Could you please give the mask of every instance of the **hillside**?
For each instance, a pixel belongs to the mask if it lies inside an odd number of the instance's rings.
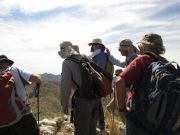
[[[40,119],[47,118],[52,118],[56,116],[60,115],[60,110],[61,112],[60,105],[60,84],[57,82],[47,81],[43,81],[42,85],[40,89],[39,102],[40,115]],[[29,86],[27,87],[30,98],[29,101],[31,103],[34,115],[37,116],[37,97],[35,97],[32,95],[33,89],[34,86]]]
[[[60,75],[56,75],[49,73],[43,73],[45,74],[41,74],[42,79],[46,81],[56,82],[60,82],[61,76]]]

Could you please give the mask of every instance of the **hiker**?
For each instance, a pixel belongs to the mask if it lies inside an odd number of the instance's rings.
[[[119,50],[121,54],[121,55],[126,57],[125,61],[120,61],[120,60],[115,58],[114,56],[110,54],[110,52],[108,48],[106,48],[106,51],[110,60],[112,63],[114,65],[124,68],[129,65],[131,61],[135,59],[138,55],[139,54],[139,50],[135,47],[130,39],[125,39],[123,40],[119,43],[118,51]],[[114,97],[108,104],[106,107],[107,109],[108,110],[112,112],[115,111],[112,109],[117,109],[117,106],[115,102],[114,104]],[[122,69],[119,69],[115,70],[115,77],[119,75],[122,71]]]
[[[141,85],[142,79],[149,65],[153,62],[157,61],[157,59],[152,55],[147,54],[146,51],[151,52],[159,56],[160,57],[162,62],[167,62],[167,60],[161,56],[160,55],[165,53],[165,48],[163,44],[163,40],[162,40],[161,36],[155,33],[147,33],[149,34],[145,34],[141,41],[139,43],[140,55],[129,64],[122,73],[120,73],[119,77],[116,83],[117,101],[118,101],[119,111],[120,115],[126,117],[126,135],[154,135],[141,124],[136,118],[133,110],[130,111],[132,112],[127,112],[126,107],[126,87],[130,87],[132,85],[135,92],[139,91],[138,90],[138,87]],[[172,133],[161,133],[164,135],[168,134],[169,135],[176,135]],[[140,115],[142,114],[137,114]]]
[[[62,66],[61,81],[61,101],[62,109],[63,113],[68,115],[71,111],[74,118],[74,123],[75,129],[74,134],[77,135],[96,135],[96,125],[98,117],[99,108],[100,104],[100,100],[99,98],[93,99],[89,99],[83,96],[81,91],[81,88],[83,82],[81,74],[81,69],[79,65],[80,64],[70,60],[68,59],[71,58],[78,59],[82,57],[80,53],[78,53],[70,41],[65,41],[60,44],[60,51],[57,53],[59,54],[61,58],[65,59],[63,62]],[[72,107],[70,110],[68,106],[71,98],[71,103]],[[84,89],[82,89],[83,91],[87,91]]]
[[[31,83],[36,83],[36,85],[41,85],[41,77],[38,75],[25,70],[19,68],[14,66],[12,66],[14,62],[11,60],[5,55],[0,55],[0,73],[1,75],[6,72],[10,72],[5,75],[13,74],[10,81],[14,80],[15,84],[14,89],[15,93],[14,95],[12,94],[11,96],[15,96],[10,98],[13,100],[7,99],[13,102],[16,97],[20,99],[17,101],[16,102],[20,101],[23,102],[24,107],[22,109],[25,111],[17,113],[17,117],[15,121],[9,121],[12,123],[6,123],[6,125],[1,125],[0,130],[0,135],[39,135],[39,129],[36,120],[33,115],[29,103],[27,102],[28,100],[27,94],[25,90],[24,83],[23,81],[25,81],[30,84]],[[13,114],[14,115],[17,110],[18,110],[17,105],[14,109]],[[7,120],[11,117],[10,114],[7,116]],[[11,109],[13,105],[14,106],[12,103]],[[6,121],[4,118],[2,119]],[[1,119],[1,121],[0,124],[2,121]]]
[[[105,47],[103,43],[102,45],[102,40],[98,38],[94,39],[93,40],[93,41],[87,45],[91,46],[91,52],[92,52],[90,56],[91,59],[99,66],[103,69],[105,69],[106,61],[107,59],[106,58]],[[100,101],[99,112],[99,124],[98,126],[102,133],[106,132],[105,131],[105,123],[104,112],[103,108],[102,101]]]
[[[110,54],[110,52],[108,48],[106,48],[106,50],[110,60],[114,65],[124,68],[129,65],[129,63],[137,57],[139,53],[139,50],[135,47],[130,39],[126,39],[122,40],[119,44],[118,50],[120,51],[121,55],[126,57],[125,61],[123,61],[123,62],[118,59],[114,58],[114,56]]]

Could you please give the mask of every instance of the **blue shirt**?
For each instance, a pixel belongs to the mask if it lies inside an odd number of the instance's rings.
[[[105,69],[106,59],[106,53],[102,51],[94,57],[92,58],[95,63],[103,69]]]

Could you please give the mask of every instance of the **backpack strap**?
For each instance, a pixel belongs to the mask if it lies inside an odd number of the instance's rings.
[[[8,67],[5,71],[2,72],[10,72],[13,78],[15,79],[12,74],[11,69],[12,71],[12,67]],[[15,83],[14,84],[14,88],[15,96],[19,96],[17,94],[17,89]]]
[[[74,62],[78,64],[80,64],[80,62],[82,58],[81,56],[78,60],[78,58],[74,58],[72,54],[71,56],[66,58],[65,60],[73,61]],[[79,90],[80,88],[80,87],[75,81],[73,78],[71,78],[73,82],[76,86]],[[73,94],[77,96],[78,95],[78,91],[77,91]]]
[[[158,61],[162,61],[162,60],[161,56],[154,53],[154,52],[147,51],[143,54],[146,54],[152,56]]]
[[[156,54],[152,52],[147,51],[147,52],[144,53],[151,56],[152,56],[158,61],[162,61],[160,62],[165,63],[166,66],[171,66],[169,67],[175,68],[179,70],[180,70],[180,66],[174,61],[169,61],[171,62],[168,61],[164,58],[159,55]],[[175,63],[176,67],[174,65]]]
[[[29,85],[29,82],[26,81],[21,74],[18,68],[15,69],[18,71],[18,74],[24,86]]]
[[[79,59],[75,58],[71,56],[65,59],[68,60],[72,61],[76,63],[80,63],[80,60],[82,59]]]
[[[15,69],[17,72],[21,81],[24,86],[25,88],[25,86],[31,84],[29,82],[25,80],[21,74],[19,69],[16,67],[10,67],[9,70],[12,71],[10,70]]]
[[[65,60],[68,60],[73,61],[77,63],[81,63],[80,62],[82,59],[86,62],[91,62],[89,63],[94,62],[89,58],[87,57],[89,56],[83,55],[79,55],[79,57],[75,57],[75,55],[71,55],[71,56],[66,58]]]

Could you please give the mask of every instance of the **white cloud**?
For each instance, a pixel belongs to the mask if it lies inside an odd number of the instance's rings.
[[[166,45],[172,47],[180,42],[179,36],[180,34],[180,23],[179,19],[172,21],[166,19],[152,18],[153,15],[162,10],[164,10],[171,4],[178,2],[178,0],[174,1],[170,1],[163,2],[160,0],[146,1],[148,0],[134,0],[130,1],[124,0],[75,0],[71,1],[63,0],[22,0],[1,0],[0,3],[0,49],[0,53],[4,53],[12,57],[18,64],[31,69],[31,70],[42,73],[45,72],[60,73],[62,58],[61,61],[57,53],[59,47],[59,43],[65,40],[69,40],[73,43],[79,45],[82,53],[89,54],[90,47],[87,44],[92,41],[92,39],[98,36],[103,39],[103,41],[116,57],[123,59],[119,54],[116,47],[120,40],[124,38],[131,38],[135,43],[139,41],[146,32],[157,32],[162,35]],[[27,16],[32,17],[27,20],[19,20],[8,18],[7,20],[3,18],[10,15],[12,9],[17,9],[25,15],[21,17]],[[53,11],[57,13],[51,16],[50,12],[59,7],[59,10]],[[48,14],[44,17],[40,16],[39,12]],[[173,53],[168,53],[169,57]]]

